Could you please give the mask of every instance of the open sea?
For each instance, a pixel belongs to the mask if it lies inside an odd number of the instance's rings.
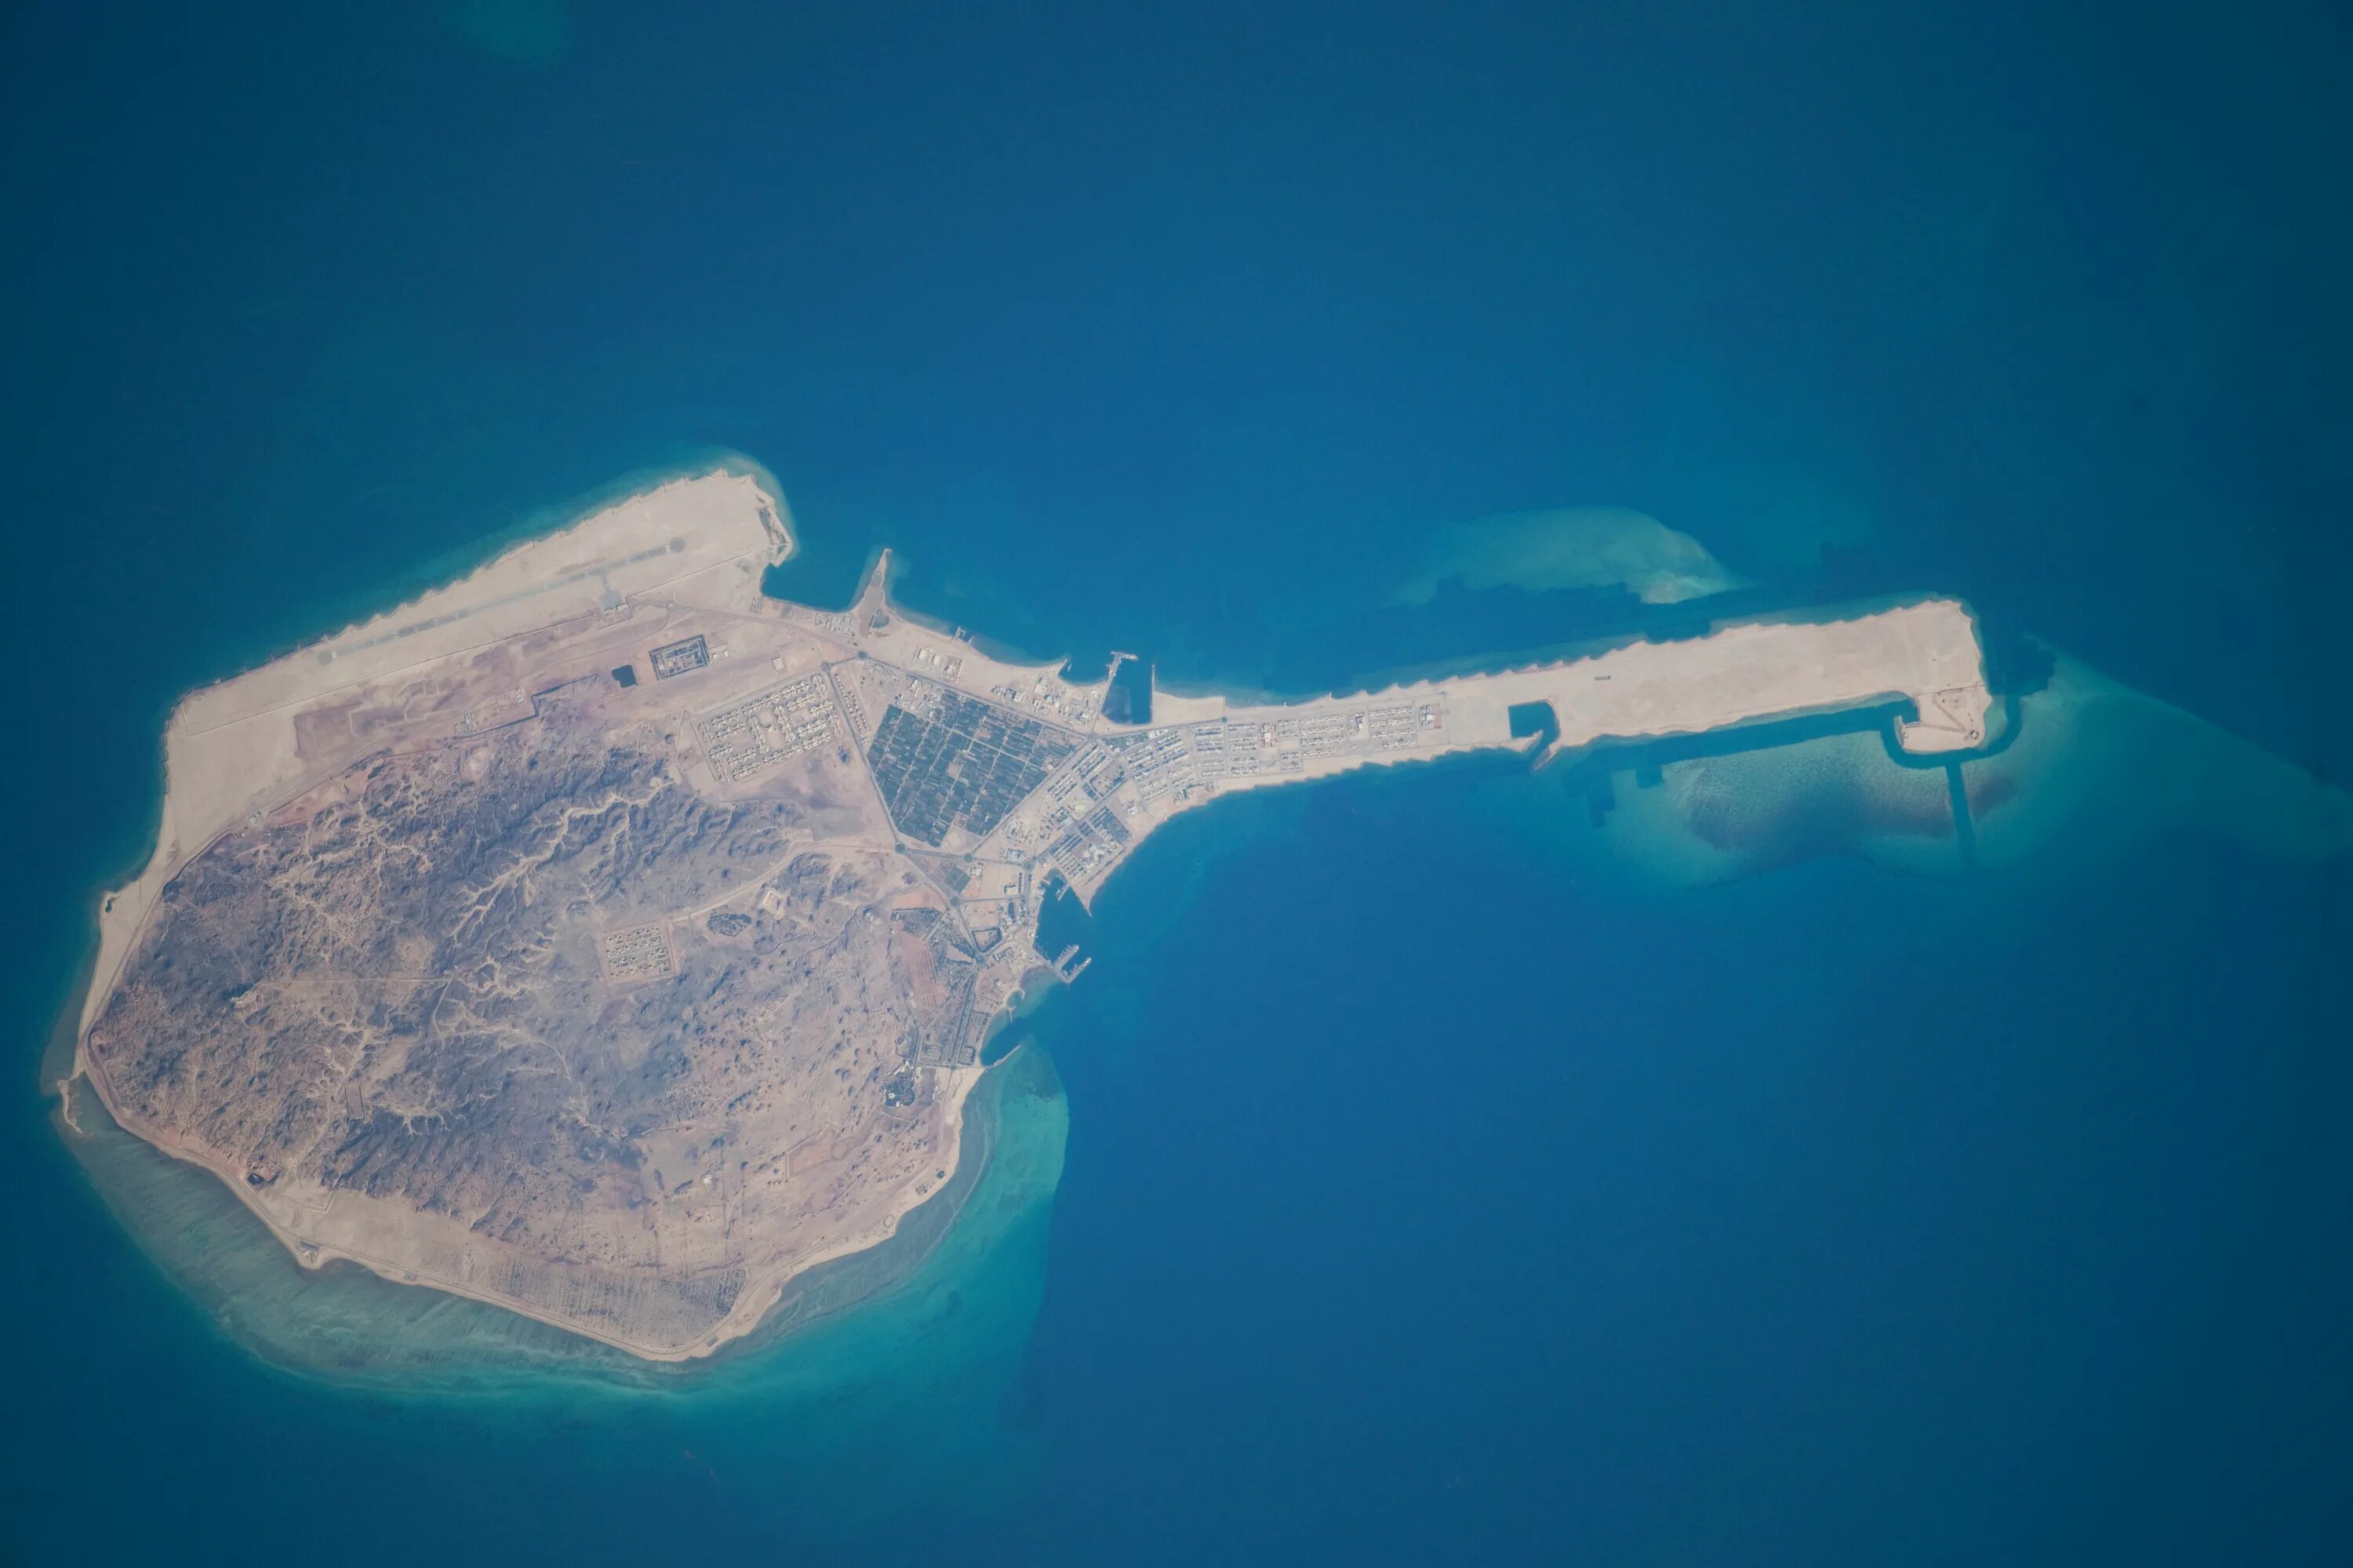
[[[2347,1012],[2353,716],[2342,631],[2353,468],[2348,27],[2338,6],[2025,5],[79,5],[33,1],[0,12],[0,514],[12,649],[0,816],[0,1038],[15,1062],[0,1138],[0,1560],[29,1562],[1278,1563],[2331,1563],[2353,1558],[2353,1033]],[[646,477],[728,460],[761,464],[789,496],[802,548],[771,589],[837,604],[884,546],[908,606],[1041,659],[1139,654],[1167,685],[1302,694],[1757,610],[1940,590],[1975,607],[2018,710],[2012,746],[1948,779],[1979,818],[1957,834],[1942,771],[1903,776],[1867,731],[1820,726],[1543,768],[1493,756],[1236,797],[1174,821],[1060,928],[1094,961],[1014,1025],[974,1112],[990,1151],[902,1253],[840,1276],[839,1311],[683,1375],[659,1374],[482,1308],[289,1261],[223,1191],[100,1123],[66,1136],[51,1079],[105,887],[136,868],[153,832],[164,717],[175,697],[385,606]],[[1741,586],[1677,606],[1511,564],[1456,572],[1484,519],[1584,505],[1638,509],[1699,541]]]

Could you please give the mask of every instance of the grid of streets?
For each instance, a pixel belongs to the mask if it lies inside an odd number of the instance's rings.
[[[663,927],[657,923],[607,932],[602,941],[602,962],[607,980],[621,983],[669,975],[676,966]]]
[[[893,821],[907,837],[938,848],[952,829],[959,826],[985,837],[1075,748],[1072,740],[1038,722],[1010,715],[986,703],[934,687],[918,686],[908,698],[929,708],[928,715],[894,703],[877,725],[869,757],[870,766]]]
[[[1166,794],[1219,779],[1298,772],[1313,762],[1373,757],[1436,745],[1445,737],[1445,709],[1442,698],[1420,702],[1355,705],[1295,715],[1278,713],[1145,730],[1113,738],[1126,777],[1137,782],[1140,800],[1147,804]]]
[[[1097,868],[1117,859],[1133,838],[1125,824],[1106,805],[1073,821],[1050,843],[1044,853],[1044,860],[1071,882],[1082,885],[1091,881]]]
[[[749,778],[788,758],[821,747],[836,734],[830,685],[821,674],[790,682],[702,719],[697,726],[706,757],[721,778],[732,781]]]

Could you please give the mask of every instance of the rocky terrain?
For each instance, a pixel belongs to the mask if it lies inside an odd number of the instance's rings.
[[[707,1334],[735,1308],[747,1279],[839,1242],[887,1230],[904,1186],[939,1180],[948,1163],[928,1075],[914,1070],[926,1003],[968,984],[911,868],[890,850],[825,836],[844,809],[803,778],[739,800],[713,800],[684,779],[656,723],[611,732],[595,682],[541,694],[532,718],[480,738],[370,757],[259,823],[223,837],[173,879],[89,1042],[121,1114],[152,1136],[240,1176],[258,1203],[361,1255],[459,1284],[634,1344],[679,1347]],[[375,1256],[333,1221],[369,1214]]]

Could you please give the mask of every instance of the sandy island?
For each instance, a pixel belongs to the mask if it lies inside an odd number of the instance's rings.
[[[508,551],[468,577],[183,700],[165,732],[166,789],[153,859],[105,899],[75,1064],[126,1129],[218,1175],[308,1266],[343,1257],[386,1277],[487,1301],[660,1361],[699,1357],[749,1331],[815,1265],[876,1245],[954,1170],[981,1041],[1041,966],[1032,948],[1039,899],[1057,877],[1089,896],[1162,821],[1226,792],[1483,748],[1535,747],[1526,718],[1543,705],[1559,749],[1896,703],[1895,743],[1922,755],[1968,751],[1984,738],[1990,700],[1972,617],[1954,599],[1723,627],[1687,641],[1627,643],[1575,659],[1276,705],[1161,694],[1148,725],[1106,717],[1106,687],[1001,661],[889,603],[881,567],[848,611],[765,599],[760,577],[793,547],[783,503],[741,473],[673,480]]]

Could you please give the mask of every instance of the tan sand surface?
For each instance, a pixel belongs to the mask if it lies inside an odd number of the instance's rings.
[[[1089,895],[1162,821],[1227,791],[1532,741],[1511,736],[1512,708],[1544,702],[1557,716],[1557,749],[1903,701],[1897,744],[1926,756],[1980,744],[1990,705],[1973,620],[1957,600],[1935,599],[1861,612],[1736,623],[1678,642],[1637,642],[1502,673],[1449,676],[1288,705],[1163,693],[1145,726],[1103,717],[1105,687],[994,655],[889,601],[881,566],[854,606],[839,612],[765,599],[760,577],[793,547],[784,503],[744,474],[676,479],[508,551],[463,579],[185,699],[164,735],[166,785],[154,856],[136,879],[106,896],[77,1062],[124,1127],[217,1174],[309,1265],[346,1257],[386,1276],[491,1301],[655,1359],[697,1357],[749,1330],[807,1267],[874,1245],[955,1166],[978,1038],[1038,974],[1029,944],[1049,874]],[[546,726],[548,734],[637,758],[628,784],[728,823],[773,809],[789,830],[757,829],[741,881],[678,881],[584,899],[523,954],[615,939],[601,979],[564,969],[597,1027],[642,1009],[681,963],[728,965],[744,931],[815,941],[825,916],[783,873],[812,852],[873,868],[845,926],[895,978],[849,1028],[872,1070],[828,1100],[816,1090],[831,1026],[770,997],[713,1034],[797,1040],[762,1080],[698,1059],[707,1098],[633,1136],[670,1181],[719,1128],[742,1165],[638,1192],[604,1164],[577,1176],[565,1245],[498,1240],[547,1216],[359,1185],[322,1164],[322,1150],[400,1100],[382,1076],[358,1073],[335,1092],[353,1120],[310,1150],[276,1150],[239,1119],[239,1083],[271,1084],[253,1064],[231,1061],[207,1087],[156,1068],[141,1099],[120,1083],[139,1043],[97,1029],[129,991],[154,988],[169,887],[193,868],[260,867],[223,885],[259,897],[316,875],[287,834],[343,820],[387,766],[454,791]],[[1029,728],[1049,758],[1004,817],[916,832],[902,814],[920,789],[880,770],[883,725]],[[358,1027],[304,988],[394,995],[416,982],[512,990],[487,959],[477,974],[270,973],[233,998],[255,1018],[326,1007],[284,1039]],[[735,1269],[706,1319],[630,1318],[607,1299],[682,1268],[698,1279]],[[539,1261],[577,1272],[565,1292],[499,1286]],[[673,639],[702,661],[672,681],[646,662]],[[545,854],[500,870],[484,896],[527,883]],[[583,801],[554,832],[617,807],[607,798]],[[786,1081],[785,1110],[739,1107]],[[899,1038],[911,1064],[881,1098]],[[850,1157],[872,1128],[895,1152]],[[233,1044],[248,1014],[238,1011],[210,1039]],[[617,663],[642,672],[634,689],[608,678]],[[311,1072],[300,1051],[271,1072]],[[595,1313],[565,1302],[603,1292]]]

